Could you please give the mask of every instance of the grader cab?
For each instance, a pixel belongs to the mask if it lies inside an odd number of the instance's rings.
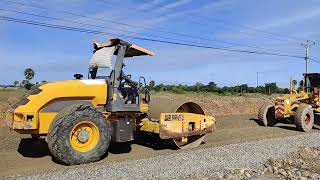
[[[282,119],[293,119],[296,126],[298,130],[306,132],[310,131],[313,127],[314,123],[314,113],[320,113],[320,73],[309,73],[304,75],[305,79],[301,90],[297,92],[293,87],[291,80],[290,85],[290,95],[285,96],[277,98],[274,104],[269,104],[269,103],[262,105],[259,111],[258,120],[262,126],[273,126]]]
[[[201,144],[206,133],[212,133],[215,128],[215,117],[205,115],[201,107],[193,102],[176,102],[172,100],[159,100],[150,98],[149,91],[144,78],[140,77],[138,81],[132,80],[131,76],[123,72],[124,60],[130,57],[155,54],[153,52],[119,39],[111,39],[109,43],[103,44],[95,43],[93,56],[90,62],[89,71],[89,79],[83,80],[81,74],[75,74],[76,79],[42,84],[32,88],[29,95],[7,111],[6,118],[9,127],[19,133],[24,134],[30,134],[34,137],[45,136],[48,146],[53,156],[59,161],[68,165],[87,163],[97,161],[105,154],[108,149],[110,142],[125,142],[134,140],[136,135],[141,132],[151,133],[163,139],[171,141],[179,148],[183,149],[195,147]],[[101,76],[97,73],[100,68],[111,68],[110,74]],[[113,66],[112,59],[116,55],[116,60]]]

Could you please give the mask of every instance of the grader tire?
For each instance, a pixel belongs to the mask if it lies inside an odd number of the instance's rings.
[[[314,120],[314,113],[312,108],[308,106],[302,106],[297,109],[295,116],[295,123],[298,130],[301,131],[307,132],[311,130],[313,128]]]
[[[96,161],[102,158],[106,152],[109,146],[111,139],[111,130],[109,122],[105,118],[102,113],[98,112],[94,107],[87,105],[74,105],[64,109],[59,113],[51,124],[49,130],[47,139],[49,148],[54,158],[58,161],[64,164],[69,165],[83,164]]]
[[[262,126],[274,126],[276,124],[275,113],[275,109],[274,105],[268,103],[263,105],[262,105],[260,109],[259,108],[258,119],[258,123]]]

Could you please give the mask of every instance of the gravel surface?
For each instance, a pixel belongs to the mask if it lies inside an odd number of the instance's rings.
[[[302,180],[313,179],[320,180],[320,170],[319,166],[320,160],[319,153],[320,155],[320,148],[316,147],[310,148],[311,147],[302,148],[297,152],[290,153],[286,158],[276,158],[270,159],[262,165],[251,169],[234,169],[227,173],[224,177],[226,179],[246,179],[250,178],[255,179],[261,179],[264,177],[271,177],[274,179],[279,179]]]
[[[31,176],[25,177],[19,175],[7,177],[17,179],[170,179],[193,178],[197,179],[205,177],[223,177],[224,174],[231,169],[252,168],[266,161],[271,158],[281,158],[287,156],[289,153],[297,151],[302,147],[320,147],[320,133],[310,133],[301,135],[281,138],[257,141],[211,148],[183,151],[171,155],[154,157],[152,158],[135,160],[113,163],[96,166],[97,165],[83,165],[77,166],[63,170],[53,170],[48,173],[38,173]]]

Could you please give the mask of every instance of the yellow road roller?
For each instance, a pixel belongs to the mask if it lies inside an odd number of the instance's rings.
[[[211,116],[206,116],[202,108],[194,102],[179,102],[168,99],[151,99],[148,87],[144,77],[140,77],[137,81],[132,80],[131,75],[126,75],[123,70],[125,60],[130,57],[147,55],[151,56],[155,53],[120,39],[112,39],[107,43],[94,43],[94,52],[89,64],[88,79],[84,79],[82,74],[74,74],[75,80],[57,81],[33,86],[27,96],[7,111],[6,118],[9,128],[21,134],[31,134],[33,138],[45,137],[52,155],[57,160],[67,165],[73,165],[93,162],[102,158],[108,149],[110,142],[124,142],[133,141],[138,133],[145,132],[155,135],[166,141],[172,141],[177,148],[183,149],[192,148],[200,145],[207,133],[212,133],[215,129],[215,119]],[[110,75],[100,74],[103,69],[110,69]]]

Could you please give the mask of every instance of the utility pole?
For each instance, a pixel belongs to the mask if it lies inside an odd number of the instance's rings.
[[[306,42],[301,44],[305,49],[305,54],[306,52],[305,59],[305,74],[309,73],[308,72],[309,59],[310,59],[309,55],[310,47],[316,44],[314,43],[316,42],[307,40]],[[304,83],[306,89],[307,86],[307,80],[306,75],[304,79],[305,81]]]

